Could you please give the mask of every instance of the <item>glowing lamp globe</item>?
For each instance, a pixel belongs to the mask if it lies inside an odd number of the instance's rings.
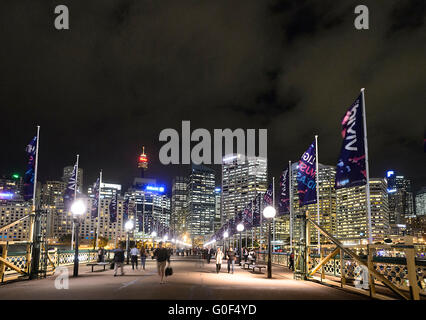
[[[224,239],[225,238],[228,238],[229,234],[228,231],[225,231],[223,234]]]
[[[157,232],[155,231],[153,231],[151,235],[153,236],[151,237],[156,237],[157,236]]]
[[[134,225],[133,221],[132,220],[128,220],[125,224],[125,229],[128,231],[132,229],[133,229]]]
[[[268,206],[264,208],[263,213],[264,217],[268,219],[274,218],[276,214],[276,212],[275,208],[271,206]]]
[[[238,232],[242,232],[244,229],[244,225],[241,223],[240,222],[237,226],[237,230]]]
[[[86,207],[83,201],[81,200],[78,200],[74,201],[71,207],[71,211],[73,214],[74,215],[79,216],[83,214],[86,210]]]

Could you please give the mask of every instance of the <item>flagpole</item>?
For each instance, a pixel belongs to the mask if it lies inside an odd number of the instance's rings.
[[[273,176],[272,189],[272,205],[275,209],[275,179]],[[273,240],[275,244],[276,237],[275,220],[275,216],[273,219]]]
[[[29,274],[31,270],[32,246],[31,245],[33,242],[35,223],[36,200],[37,177],[38,169],[38,160],[39,144],[39,140],[40,126],[37,126],[36,150],[35,159],[34,176],[33,187],[32,214],[30,217],[29,240],[31,244],[27,245],[27,262],[26,266]]]
[[[289,161],[289,199],[290,219],[290,253],[292,252],[293,232],[293,198],[292,179],[292,168],[291,161]]]
[[[361,91],[362,96],[363,114],[364,139],[365,154],[366,172],[366,192],[367,210],[368,226],[369,240],[369,244],[372,244],[372,230],[371,211],[370,192],[369,171],[368,151],[367,126],[366,118],[365,103],[365,91],[364,93],[365,88],[362,88]]]
[[[97,223],[96,240],[96,248],[99,249],[98,241],[99,239],[99,235],[100,217],[100,209],[101,201],[100,203],[101,193],[102,175],[102,170],[101,168],[99,179],[98,194],[98,198],[97,219]]]
[[[320,225],[320,213],[319,194],[319,170],[318,151],[318,135],[315,135],[316,157],[316,184],[317,204],[317,224]],[[317,234],[317,239],[318,251],[318,255],[320,252],[321,245],[320,242],[320,232],[318,229]]]
[[[76,166],[76,171],[75,184],[74,201],[78,200],[77,199],[77,190],[78,176],[79,160],[79,156],[77,153]],[[74,238],[75,226],[74,220],[73,218],[72,231],[71,248],[72,251],[73,249]]]
[[[38,167],[38,162],[39,144],[39,138],[40,126],[37,126],[37,137],[36,148],[35,167],[34,181],[33,196],[33,213],[36,209],[36,191],[37,185]]]

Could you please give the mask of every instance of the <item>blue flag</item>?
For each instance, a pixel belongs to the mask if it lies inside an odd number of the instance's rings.
[[[110,223],[113,223],[117,221],[117,210],[118,194],[116,193],[112,198],[109,205]]]
[[[290,179],[289,170],[287,169],[282,172],[282,174],[280,177],[280,187],[279,206],[277,216],[281,216],[290,213],[290,203],[291,205],[290,196]]]
[[[76,186],[77,170],[77,164],[75,164],[74,167],[73,171],[67,185],[63,198],[66,211],[69,211],[72,203],[75,197]]]
[[[23,196],[25,201],[27,201],[33,198],[34,188],[35,165],[35,160],[37,144],[37,136],[35,136],[26,147],[26,151],[28,155],[29,158],[27,166],[27,171],[25,172],[24,179],[24,192]]]
[[[272,206],[273,204],[273,188],[272,183],[271,183],[268,188],[264,195],[263,200],[263,205],[264,207],[268,206]]]
[[[345,115],[342,121],[342,132],[343,142],[339,159],[337,165],[336,171],[335,186],[336,189],[366,184],[366,171],[365,154],[364,137],[362,95],[361,93],[360,95],[351,106]]]
[[[261,195],[262,194],[258,193],[255,198],[254,202],[253,203],[253,226],[258,227],[256,226],[260,226],[261,216],[261,211],[260,207],[261,201]]]
[[[93,190],[94,197],[91,208],[91,216],[92,218],[96,218],[98,215],[98,208],[100,192],[99,189],[99,178],[98,178],[94,185]]]
[[[302,206],[315,203],[317,202],[316,187],[316,171],[315,167],[316,155],[316,151],[315,140],[310,146],[307,151],[303,154],[299,162],[297,175],[298,189],[299,202],[299,206]]]
[[[242,213],[243,214],[242,219],[243,217],[243,222],[245,229],[250,229],[253,225],[252,205],[252,201],[245,206],[245,207]]]

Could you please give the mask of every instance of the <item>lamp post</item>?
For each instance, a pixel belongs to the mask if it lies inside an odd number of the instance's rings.
[[[127,255],[127,264],[129,264],[129,249],[130,251],[129,244],[129,235],[131,230],[133,229],[134,225],[133,220],[127,220],[125,224],[125,229],[127,233],[126,249]]]
[[[73,276],[76,277],[78,276],[79,261],[78,256],[79,252],[79,234],[80,218],[86,210],[86,206],[82,200],[77,200],[75,201],[74,201],[71,207],[71,212],[73,215],[75,226],[74,230],[75,234],[74,236],[75,240],[75,246],[74,265]]]
[[[241,267],[242,250],[242,231],[244,230],[244,226],[243,223],[239,223],[237,226],[237,230],[240,234],[239,252],[239,264]]]
[[[276,212],[275,208],[271,206],[266,206],[263,211],[263,215],[268,221],[268,231],[269,229],[268,236],[268,262],[267,266],[268,278],[272,278],[272,261],[271,263],[272,257],[271,236],[271,220],[275,217],[276,213]]]

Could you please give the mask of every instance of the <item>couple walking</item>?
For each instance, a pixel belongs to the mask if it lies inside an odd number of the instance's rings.
[[[236,256],[235,253],[231,247],[227,252],[228,272],[229,274],[231,271],[232,275],[234,272],[235,260]],[[217,250],[216,257],[216,272],[219,273],[221,268],[222,263],[224,256],[224,254],[219,247]]]

